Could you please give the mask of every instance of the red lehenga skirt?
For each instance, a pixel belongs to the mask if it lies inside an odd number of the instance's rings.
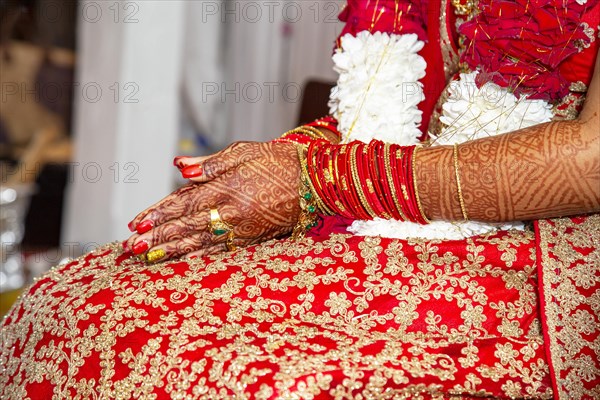
[[[0,395],[4,399],[343,399],[431,399],[490,397],[507,398],[599,398],[600,216],[590,217],[539,222],[535,232],[502,232],[461,241],[410,241],[318,233],[299,242],[277,240],[231,253],[187,262],[175,261],[149,266],[124,253],[117,244],[109,245],[47,273],[24,294],[2,324]]]

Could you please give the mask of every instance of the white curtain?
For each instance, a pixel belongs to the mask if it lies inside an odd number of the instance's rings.
[[[308,78],[335,80],[330,57],[335,39],[342,26],[335,21],[340,8],[338,1],[206,0],[178,1],[161,1],[152,2],[107,2],[85,1],[80,3],[78,39],[78,81],[83,85],[102,88],[104,96],[98,101],[75,95],[74,125],[75,161],[69,189],[62,241],[72,247],[74,242],[85,251],[95,244],[127,237],[127,223],[138,212],[166,195],[180,183],[180,178],[170,160],[181,151],[181,139],[203,132],[215,149],[237,140],[268,140],[294,126],[300,106],[300,88]]]
[[[307,80],[311,78],[334,81],[337,77],[332,68],[331,56],[334,42],[342,27],[337,18],[344,1],[285,0],[275,1],[224,0],[220,1],[204,0],[191,2],[189,6],[185,67],[184,98],[189,100],[187,109],[189,118],[194,122],[196,129],[204,132],[216,148],[237,140],[269,140],[294,126],[300,106],[302,89]]]
[[[64,247],[77,247],[85,251],[97,244],[124,238],[128,235],[127,223],[140,211],[169,193],[173,187],[172,156],[176,149],[179,126],[180,101],[178,88],[181,81],[183,33],[182,28],[187,1],[127,2],[110,2],[82,1],[79,6],[76,88],[74,92],[74,130],[75,152],[70,174],[62,236]]]

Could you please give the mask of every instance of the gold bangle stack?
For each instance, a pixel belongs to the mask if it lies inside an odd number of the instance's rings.
[[[456,179],[459,202],[462,214],[464,221],[468,221],[468,217],[464,200],[462,193],[461,179],[460,178],[458,158],[458,144],[454,144],[453,149],[453,158],[455,174]]]
[[[319,211],[326,215],[333,215],[335,214],[326,204],[321,198],[318,193],[314,186],[309,174],[308,170],[308,166],[306,160],[305,147],[301,147],[301,153],[299,153],[299,158],[301,163],[302,173],[302,178],[305,184],[308,188],[314,198]],[[321,184],[318,181],[317,184]]]
[[[422,146],[416,146],[414,150],[412,161],[412,177],[414,190],[415,198],[417,205],[418,210],[423,218],[427,223],[432,223],[427,217],[424,212],[420,199],[418,192],[418,186],[416,176],[416,158],[418,150],[420,150]]]
[[[308,172],[307,167],[305,150],[304,146],[297,145],[296,147],[301,168],[301,177],[299,187],[299,198],[301,211],[297,223],[293,229],[292,236],[292,240],[301,240],[305,235],[306,231],[315,226],[316,226],[318,217],[317,214],[317,208],[326,207],[322,201],[317,195],[312,185]]]

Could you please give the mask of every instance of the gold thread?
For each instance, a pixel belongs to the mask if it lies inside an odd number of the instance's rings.
[[[459,170],[458,157],[458,144],[455,143],[453,147],[453,157],[455,173],[456,180],[459,200],[462,215],[465,221],[468,221],[468,217],[464,200],[462,193],[462,190]]]
[[[345,135],[346,139],[350,137],[354,129],[354,128],[360,117],[362,110],[376,77],[384,63],[384,59],[388,56],[388,52],[390,44],[391,43],[387,43],[384,48],[380,59],[374,73],[370,78],[367,87],[364,92],[362,99],[352,123],[351,124]]]

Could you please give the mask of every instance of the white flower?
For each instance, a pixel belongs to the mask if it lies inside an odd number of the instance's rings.
[[[489,233],[494,230],[505,230],[514,229],[523,230],[523,224],[519,222],[515,223],[494,224],[490,224],[473,221],[463,222],[458,223],[442,221],[434,221],[427,225],[423,225],[411,222],[392,220],[388,220],[377,218],[371,221],[354,221],[352,225],[348,228],[348,231],[360,236],[376,236],[401,239],[416,238],[420,238],[432,240],[458,240],[473,236]]]
[[[545,100],[531,100],[524,96],[519,99],[507,90],[492,82],[487,82],[479,89],[475,82],[477,71],[472,73],[460,74],[460,79],[451,83],[449,89],[450,96],[443,106],[443,112],[440,120],[444,125],[441,134],[437,138],[433,136],[435,145],[442,145],[458,143],[479,138],[492,136],[528,127],[551,120],[553,116],[550,105]]]
[[[374,139],[405,145],[416,144],[421,133],[418,128],[421,122],[422,114],[417,106],[424,98],[422,84],[418,81],[425,76],[426,61],[418,53],[424,45],[415,34],[397,35],[378,32],[374,33],[363,31],[355,37],[350,34],[341,37],[341,48],[337,50],[333,57],[335,69],[339,74],[337,85],[332,91],[329,104],[331,113],[338,121],[338,127],[343,135],[343,143],[358,139],[366,143]]]

